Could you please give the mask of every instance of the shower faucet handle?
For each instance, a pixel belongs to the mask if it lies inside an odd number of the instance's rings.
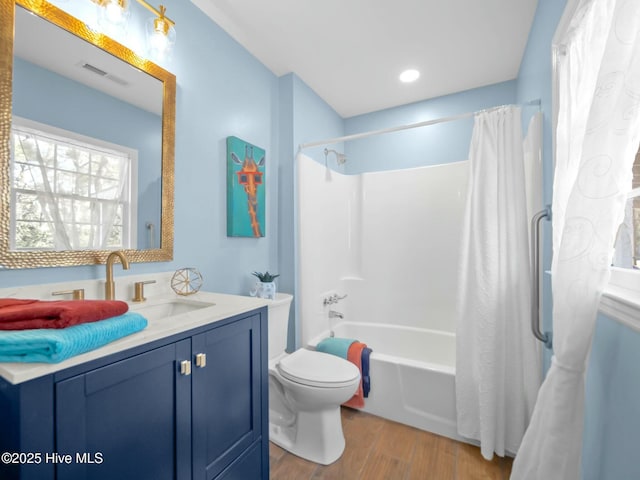
[[[323,298],[323,305],[326,306],[335,304],[347,297],[347,295],[340,296],[337,294],[333,294],[328,297]]]

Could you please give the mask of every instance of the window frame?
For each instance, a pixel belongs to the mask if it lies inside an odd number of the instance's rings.
[[[125,204],[123,211],[123,246],[104,248],[104,250],[127,249],[135,249],[137,244],[138,192],[138,151],[132,148],[74,132],[50,125],[14,115],[12,119],[12,125],[10,137],[12,144],[14,136],[14,125],[18,130],[25,131],[33,130],[34,134],[47,136],[53,140],[69,144],[76,144],[81,148],[87,148],[121,156],[126,156],[129,160],[129,179],[126,187]],[[14,183],[14,149],[10,148],[10,233],[9,244],[12,251],[23,252],[31,252],[64,251],[55,246],[51,248],[32,248],[28,249],[16,248],[16,189]]]

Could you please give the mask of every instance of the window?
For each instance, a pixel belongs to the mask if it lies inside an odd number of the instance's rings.
[[[600,304],[600,312],[633,329],[640,331],[640,275],[637,270],[640,269],[640,150],[636,156],[633,167],[632,189],[628,197],[625,208],[625,218],[618,231],[616,241],[609,285],[605,289]]]
[[[136,217],[135,202],[131,202],[137,155],[133,150],[23,119],[14,118],[11,140],[11,217],[12,227],[11,248],[15,250],[71,250],[132,248],[132,227]]]
[[[620,226],[617,234],[613,262],[613,266],[623,268],[631,268],[636,269],[640,268],[640,150],[636,155],[633,167],[632,188],[629,194],[625,209],[625,215],[623,223]]]

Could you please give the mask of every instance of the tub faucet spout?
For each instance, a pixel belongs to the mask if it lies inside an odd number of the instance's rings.
[[[333,310],[330,310],[329,313],[329,318],[336,318],[343,319],[344,317],[345,316],[341,313]]]
[[[120,259],[123,269],[128,270],[129,268],[129,262],[123,251],[114,251],[107,256],[106,267],[105,300],[115,300],[115,283],[113,277],[113,265],[115,261],[116,257]]]

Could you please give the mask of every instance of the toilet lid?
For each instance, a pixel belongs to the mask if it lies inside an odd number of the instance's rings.
[[[320,352],[303,349],[299,349],[279,362],[277,368],[282,376],[292,381],[305,385],[323,387],[327,388],[347,386],[359,379],[360,375],[359,369],[352,363],[340,357]]]

